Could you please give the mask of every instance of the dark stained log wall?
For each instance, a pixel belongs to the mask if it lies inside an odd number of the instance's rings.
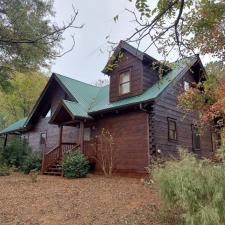
[[[156,150],[159,149],[165,154],[168,155],[173,154],[176,150],[178,146],[183,146],[187,148],[191,151],[193,151],[192,146],[192,133],[191,126],[193,122],[197,117],[197,114],[188,114],[184,115],[177,107],[177,97],[180,93],[184,91],[183,88],[183,80],[187,81],[192,82],[194,81],[193,76],[190,72],[186,72],[188,73],[182,78],[175,83],[171,84],[163,93],[153,107],[152,114],[153,127],[154,131],[153,144]],[[201,146],[201,151],[198,153],[204,156],[208,156],[212,154],[212,150],[211,133],[209,129],[206,129],[203,134],[200,138]],[[167,119],[168,117],[176,119],[177,129],[177,142],[169,141],[168,138],[168,123]]]
[[[108,129],[112,135],[115,143],[114,147],[115,151],[115,162],[116,172],[146,172],[145,167],[148,166],[149,160],[149,155],[148,148],[149,150],[148,137],[148,114],[144,112],[137,111],[133,112],[129,112],[122,114],[117,114],[111,115],[107,117],[104,117],[96,122],[97,132],[100,132],[102,128]]]
[[[53,114],[55,110],[58,106],[59,102],[63,99],[65,99],[66,94],[63,90],[58,84],[54,89],[51,97],[51,109]]]
[[[59,134],[60,130],[58,126],[56,125],[48,124],[49,118],[41,118],[34,128],[30,131],[26,133],[26,136],[29,142],[29,145],[32,147],[33,151],[40,151],[42,150],[40,144],[40,133],[42,132],[46,132],[47,136],[46,151],[48,151],[52,149],[57,146],[58,146],[59,142]],[[64,125],[63,130],[62,142],[73,143],[78,143],[79,137],[79,131],[80,130],[75,127],[71,127],[65,126]]]
[[[151,60],[143,62],[139,59],[129,53],[125,51],[124,52],[124,57],[120,60],[118,65],[110,74],[110,101],[115,101],[124,98],[132,96],[140,95],[141,94],[150,87],[156,83],[159,79],[159,75],[156,69],[153,69]],[[124,95],[120,95],[119,92],[120,73],[127,71],[129,70],[131,73],[131,84],[130,89],[131,89],[130,93]]]
[[[40,144],[40,134],[41,132],[45,132],[47,133],[47,137],[46,150],[47,151],[51,150],[59,144],[59,127],[56,125],[48,124],[49,118],[42,118],[42,116],[39,116],[39,118],[35,125],[32,128],[27,134],[26,132],[26,136],[29,141],[30,146],[32,147],[33,151],[40,151],[42,150]],[[66,94],[60,86],[59,84],[55,83],[54,82],[54,86],[52,86],[51,92],[48,93],[48,99],[46,100],[50,101],[51,108],[52,112],[53,113],[56,108],[57,107],[59,102],[63,99],[65,99]],[[66,127],[66,125],[63,129],[63,142],[78,142],[78,129],[74,127]],[[46,101],[46,105],[50,103]]]
[[[153,69],[152,64],[151,62],[143,62],[143,85],[142,87],[144,92],[146,90],[153,85],[159,80],[159,75],[157,71],[155,70],[157,69]]]
[[[124,56],[119,63],[118,67],[113,70],[110,74],[110,101],[114,101],[127,97],[138,95],[142,93],[142,62],[128,52],[125,52]],[[131,72],[131,92],[127,94],[120,96],[119,93],[119,85],[120,75],[123,71],[124,72],[128,70],[132,71]]]

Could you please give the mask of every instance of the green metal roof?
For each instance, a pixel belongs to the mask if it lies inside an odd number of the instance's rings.
[[[197,59],[196,57],[192,57],[192,58],[179,61],[175,64],[173,68],[170,72],[154,85],[148,89],[142,94],[137,96],[127,98],[112,102],[109,101],[109,86],[99,87],[94,86],[59,74],[53,74],[61,83],[73,97],[74,97],[75,101],[71,101],[63,100],[64,104],[71,113],[75,116],[85,118],[93,118],[89,115],[105,110],[108,110],[125,106],[153,100],[161,94],[166,87],[176,79],[179,75],[183,74],[195,63]],[[0,134],[7,133],[18,130],[23,128],[27,120],[27,117],[14,123],[7,128],[1,131]]]
[[[77,101],[82,108],[87,112],[89,111],[89,108],[95,99],[95,97],[99,91],[100,88],[83,82],[58,74],[55,74],[56,76],[67,89],[71,94]]]
[[[1,131],[0,130],[0,134],[4,134],[9,133],[14,131],[18,131],[22,129],[23,129],[24,126],[27,119],[27,117],[24,118],[19,120],[12,124],[8,127],[4,129]]]
[[[108,109],[116,108],[132,104],[139,103],[152,100],[161,94],[166,87],[179,75],[186,72],[189,68],[196,60],[195,56],[194,58],[187,60],[182,60],[174,64],[173,70],[172,70],[164,77],[154,85],[148,89],[142,94],[137,96],[131,97],[116,101],[112,102],[109,101],[109,86],[102,87],[98,93],[95,99],[95,101],[92,105],[88,113],[92,113]]]
[[[71,78],[66,77],[62,75],[56,74],[57,77],[63,84],[78,102],[65,101],[65,103],[74,115],[85,117],[92,113],[105,110],[122,107],[127,105],[139,103],[152,100],[162,93],[163,90],[179,75],[187,71],[191,65],[195,62],[197,58],[193,56],[193,58],[182,60],[174,64],[173,68],[170,72],[154,85],[148,89],[142,94],[137,96],[130,97],[116,101],[112,102],[109,101],[109,85],[102,87],[98,87],[75,80]]]
[[[85,118],[92,118],[88,115],[87,111],[85,111],[79,103],[66,100],[63,100],[63,102],[68,110],[75,116]]]

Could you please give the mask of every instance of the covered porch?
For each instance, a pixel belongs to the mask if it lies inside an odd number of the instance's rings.
[[[51,117],[49,123],[54,124],[59,126],[59,136],[58,145],[54,148],[48,151],[43,151],[42,162],[42,174],[48,174],[59,175],[52,173],[55,171],[49,171],[49,169],[58,167],[60,168],[64,159],[65,154],[70,152],[79,150],[83,153],[90,162],[94,163],[97,150],[97,139],[91,137],[91,132],[92,128],[93,120],[90,116],[86,115],[85,111],[82,112],[81,108],[78,103],[69,101],[63,100],[59,105]],[[74,142],[65,142],[63,139],[63,134],[65,126],[73,127],[78,130],[77,135],[74,139]]]

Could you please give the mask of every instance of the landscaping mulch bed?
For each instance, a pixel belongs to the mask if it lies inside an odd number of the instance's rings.
[[[133,222],[132,217],[143,211],[142,210],[150,207],[152,211],[157,205],[158,199],[153,187],[144,184],[140,178],[117,177],[109,178],[98,175],[91,175],[86,178],[70,180],[62,177],[44,176],[38,176],[37,182],[33,183],[30,175],[23,175],[19,173],[15,173],[9,176],[0,177],[0,225],[90,225],[136,225],[136,216]],[[150,222],[152,218],[148,218],[148,221],[143,220],[140,224],[156,224],[158,223]]]

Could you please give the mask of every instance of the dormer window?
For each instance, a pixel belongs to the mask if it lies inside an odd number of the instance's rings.
[[[120,74],[119,90],[119,94],[122,95],[126,94],[130,92],[130,73],[131,72],[127,71]]]

